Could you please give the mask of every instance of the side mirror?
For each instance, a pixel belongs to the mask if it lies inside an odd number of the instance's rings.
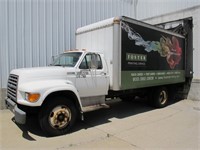
[[[92,55],[91,64],[91,69],[97,69],[98,67],[97,55],[95,54]]]
[[[50,62],[49,66],[52,66],[55,59],[55,56],[52,56],[51,58],[51,62]]]
[[[60,56],[58,55],[54,56],[53,57],[52,55],[51,60],[50,66],[54,64],[54,61]]]
[[[52,56],[51,61],[51,63],[53,63],[55,59],[55,56]]]

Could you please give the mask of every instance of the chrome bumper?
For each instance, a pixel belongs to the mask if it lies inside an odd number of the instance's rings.
[[[6,107],[15,114],[14,115],[14,116],[16,123],[23,124],[27,123],[26,122],[26,112],[23,111],[17,107],[17,104],[8,98],[5,99],[6,105]]]

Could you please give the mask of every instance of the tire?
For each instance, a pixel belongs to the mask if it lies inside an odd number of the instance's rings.
[[[169,97],[167,89],[164,87],[160,87],[162,88],[157,88],[154,93],[153,96],[153,106],[157,108],[162,108],[166,106],[167,106],[168,102],[168,97]]]
[[[49,99],[48,98],[47,102],[42,108],[39,115],[39,121],[41,128],[45,133],[46,135],[51,136],[55,136],[62,135],[68,133],[75,122],[77,117],[77,113],[76,109],[74,105],[71,100],[64,98],[66,97],[53,97]]]

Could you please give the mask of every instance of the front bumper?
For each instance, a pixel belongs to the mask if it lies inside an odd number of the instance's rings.
[[[26,112],[25,112],[18,108],[17,104],[8,98],[6,98],[5,101],[6,103],[6,107],[15,114],[14,115],[14,116],[16,123],[23,124],[27,123],[26,122]]]

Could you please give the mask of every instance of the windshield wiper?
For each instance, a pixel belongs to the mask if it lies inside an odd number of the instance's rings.
[[[52,65],[55,66],[63,66],[59,64],[54,64],[56,65]]]

